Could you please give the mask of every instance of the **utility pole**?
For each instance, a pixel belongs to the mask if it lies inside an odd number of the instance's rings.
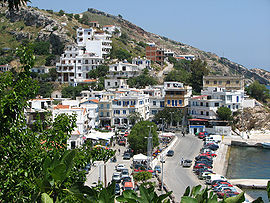
[[[148,161],[147,163],[147,167],[148,169],[152,160],[152,141],[151,128],[154,126],[147,126],[150,127],[148,139],[147,150]]]
[[[170,112],[171,118],[170,125],[172,129],[172,113],[174,112]]]

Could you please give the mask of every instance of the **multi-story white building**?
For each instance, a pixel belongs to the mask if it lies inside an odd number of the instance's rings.
[[[109,54],[111,49],[112,49],[111,43],[112,43],[111,39],[111,35],[106,33],[103,31],[98,30],[94,28],[90,28],[86,29],[80,27],[80,28],[77,29],[77,43],[80,48],[85,48],[86,52],[89,53],[93,53],[97,55],[99,57],[104,57]]]
[[[217,119],[217,116],[216,111],[217,111],[219,107],[228,107],[233,112],[238,111],[236,110],[242,109],[242,107],[244,99],[244,91],[242,90],[227,90],[224,88],[218,88],[210,87],[206,90],[202,90],[201,94],[203,94],[201,96],[197,96],[190,99],[189,104],[188,111],[189,115],[193,117],[193,118],[208,119]]]
[[[145,57],[143,58],[137,57],[139,58],[133,58],[132,60],[132,64],[133,64],[137,65],[140,69],[144,69],[146,68],[150,70],[151,68],[151,60],[146,59]]]
[[[117,34],[117,36],[121,36],[121,27],[114,25],[104,25],[102,30],[105,32],[106,32],[112,35],[113,34]],[[117,32],[118,29],[119,32]]]
[[[59,63],[56,63],[56,69],[58,73],[58,77],[57,81],[64,83],[65,82],[74,83],[78,83],[82,82],[87,79],[89,79],[88,74],[90,70],[94,70],[95,69],[105,61],[102,57],[99,57],[92,53],[86,53],[85,50],[81,50],[79,47],[75,46],[68,46],[64,53],[61,55]]]
[[[133,89],[135,90],[117,91],[115,93],[115,97],[113,101],[112,100],[113,121],[113,125],[118,126],[125,125],[129,125],[130,123],[128,116],[133,112],[138,112],[141,117],[145,120],[149,119],[149,109],[150,111],[149,104],[150,100],[149,99],[149,95],[147,95],[143,94],[140,90],[137,90]]]
[[[141,72],[142,69],[137,66],[138,65],[127,63],[129,62],[118,62],[118,63],[110,65],[109,68],[109,76],[112,78],[117,78],[122,77],[127,78],[134,77],[138,76]]]

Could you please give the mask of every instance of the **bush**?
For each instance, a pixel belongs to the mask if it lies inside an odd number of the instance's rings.
[[[78,20],[80,19],[80,15],[79,14],[75,14],[74,17],[77,21]]]
[[[66,13],[62,10],[60,10],[58,13],[59,16],[62,16]]]
[[[218,114],[219,119],[223,120],[228,121],[232,120],[232,113],[231,109],[230,109],[227,107],[219,107],[217,111],[217,116]]]
[[[48,55],[50,50],[50,43],[46,41],[37,41],[33,43],[32,46],[35,54],[40,55]]]

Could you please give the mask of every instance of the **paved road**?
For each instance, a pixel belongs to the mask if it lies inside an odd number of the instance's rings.
[[[176,143],[173,149],[175,153],[173,157],[167,157],[164,166],[164,182],[173,193],[175,197],[176,202],[180,202],[182,196],[187,186],[191,186],[192,187],[199,184],[202,184],[195,175],[192,171],[192,167],[190,168],[184,168],[180,165],[180,161],[182,157],[185,159],[190,159],[194,160],[194,157],[198,155],[199,151],[202,146],[202,141],[192,135],[187,135],[183,137],[178,134],[179,138]]]
[[[164,69],[159,72],[158,71],[157,77],[161,83],[162,81],[163,83],[163,79],[164,75],[162,74],[170,72],[172,69],[173,71],[173,64],[172,64],[167,61],[165,62],[168,64]]]
[[[125,164],[126,168],[130,169],[129,170],[129,173],[131,173],[130,164],[131,166],[131,159],[129,160],[123,160],[122,157],[123,153],[126,149],[125,147],[116,145],[115,149],[119,150],[118,149],[120,148],[121,151],[119,156],[119,154],[118,151],[116,152],[117,162],[113,163],[109,161],[108,161],[106,165],[107,183],[111,182],[113,173],[117,171],[115,171],[115,166],[120,163],[123,164]],[[101,180],[104,184],[104,166],[103,162],[97,162],[95,167],[94,165],[91,170],[87,176],[87,179],[85,183],[88,186],[95,186],[95,183],[97,183],[99,178],[99,176],[101,176]]]

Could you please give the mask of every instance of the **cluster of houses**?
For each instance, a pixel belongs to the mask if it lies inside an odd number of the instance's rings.
[[[182,109],[186,113],[188,120],[188,129],[189,133],[193,134],[197,132],[206,131],[218,134],[231,135],[231,129],[227,122],[218,120],[216,111],[220,107],[228,107],[234,112],[243,108],[255,106],[255,101],[247,98],[244,93],[244,82],[242,77],[234,76],[205,76],[203,80],[204,85],[200,95],[192,95],[192,87],[186,86],[182,83],[178,82],[164,82],[164,85],[149,86],[143,89],[128,88],[126,79],[114,80],[118,84],[113,84],[113,79],[106,79],[104,84],[110,83],[104,91],[96,91],[90,90],[81,92],[81,96],[73,100],[65,98],[61,98],[61,95],[51,95],[55,98],[38,98],[29,101],[30,107],[27,111],[28,124],[35,122],[35,116],[39,113],[51,111],[53,118],[62,113],[70,114],[76,114],[77,118],[77,127],[73,133],[68,143],[70,147],[75,147],[81,144],[84,139],[93,138],[93,129],[106,126],[127,127],[131,126],[131,117],[135,111],[144,120],[152,120],[157,113],[165,108],[177,108]],[[53,106],[54,99],[60,103]]]
[[[140,89],[130,88],[127,83],[128,78],[135,77],[141,74],[144,69],[151,70],[151,61],[159,62],[163,63],[165,58],[170,56],[174,57],[178,60],[195,60],[195,55],[176,55],[171,51],[158,48],[154,43],[149,43],[146,47],[146,58],[134,58],[130,64],[126,61],[118,62],[109,65],[109,72],[104,82],[105,90],[101,91],[90,90],[81,92],[81,96],[74,100],[66,98],[62,98],[61,92],[57,91],[53,92],[50,98],[37,98],[29,101],[29,107],[26,111],[27,117],[27,122],[30,126],[35,122],[37,115],[45,116],[45,112],[51,112],[53,120],[58,114],[75,114],[77,118],[77,126],[68,142],[68,147],[73,148],[81,145],[84,139],[96,139],[101,138],[93,134],[93,129],[106,126],[125,127],[132,125],[131,118],[135,111],[142,120],[152,120],[157,113],[165,108],[180,108],[188,120],[188,131],[192,134],[198,132],[205,131],[227,135],[231,135],[231,128],[223,121],[219,121],[216,112],[219,107],[229,107],[233,113],[246,107],[254,107],[256,102],[245,97],[244,88],[244,81],[242,77],[236,76],[205,76],[203,79],[203,88],[200,95],[192,95],[192,87],[186,86],[180,82],[166,82],[162,85],[150,86]],[[77,45],[68,46],[60,58],[59,63],[56,63],[57,81],[61,83],[66,83],[75,86],[81,83],[92,83],[93,79],[89,77],[89,71],[93,70],[102,64],[109,54],[112,47],[112,34],[121,35],[121,28],[114,25],[108,25],[101,28],[97,22],[93,20],[91,28],[86,29],[81,27],[77,29]],[[49,72],[45,69],[34,69],[31,71],[42,73]],[[9,68],[5,66],[0,67],[5,70]]]

